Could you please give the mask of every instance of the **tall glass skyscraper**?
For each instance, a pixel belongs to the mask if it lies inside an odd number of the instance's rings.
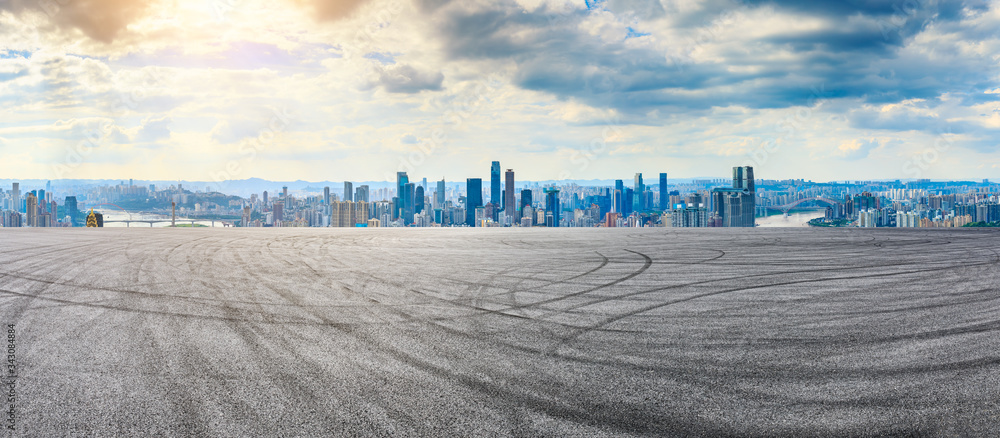
[[[368,185],[362,185],[357,187],[355,191],[355,195],[354,202],[370,202],[370,189]]]
[[[415,190],[416,184],[412,183],[405,183],[404,188],[403,195],[401,199],[404,223],[406,225],[410,225],[413,223],[415,211]]]
[[[404,193],[405,191],[405,184],[409,183],[408,176],[406,172],[397,172],[397,192],[396,196],[398,200],[393,216],[397,217],[402,215],[402,211],[406,206]]]
[[[733,167],[733,188],[715,188],[712,192],[713,213],[720,219],[723,227],[754,227],[756,210],[755,187],[753,176],[753,168],[749,166]]]
[[[524,207],[528,206],[532,206],[533,202],[533,197],[531,189],[522,189],[521,194],[520,211],[524,212]]]
[[[624,204],[623,199],[624,193],[624,189],[623,180],[615,180],[615,190],[614,211],[623,214],[625,209],[623,205]]]
[[[466,206],[466,224],[471,227],[475,227],[475,212],[477,207],[483,207],[482,186],[482,178],[468,178],[467,181]]]
[[[642,211],[646,209],[645,202],[645,197],[644,193],[645,191],[645,187],[641,173],[635,173],[633,193],[635,197],[634,200],[634,207],[635,211]],[[630,197],[631,198],[627,198],[631,203],[634,199]]]
[[[437,198],[435,208],[443,208],[445,201],[445,180],[443,179],[438,181],[436,190],[437,194]]]
[[[77,199],[75,196],[67,196],[64,203],[65,207],[66,216],[70,217],[71,226],[75,226],[79,216],[79,213]]]
[[[553,187],[545,189],[544,191],[546,198],[546,227],[559,227],[560,219],[560,211],[561,209],[559,203],[559,189]]]
[[[493,161],[491,167],[491,185],[490,187],[491,191],[490,202],[498,206],[501,204],[501,170],[499,161]]]
[[[667,189],[667,173],[659,173],[659,208],[664,211],[669,210],[669,195]]]
[[[354,191],[352,182],[344,181],[343,201],[354,201]]]
[[[424,207],[424,200],[425,194],[423,186],[416,186],[414,197],[414,202],[415,204],[414,209],[415,213],[419,214],[423,211]]]

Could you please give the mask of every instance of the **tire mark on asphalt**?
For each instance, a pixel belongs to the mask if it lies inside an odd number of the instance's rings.
[[[961,269],[965,266],[952,266],[948,267],[885,273],[856,276],[827,277],[816,279],[796,280],[766,284],[734,288],[698,294],[679,299],[666,302],[658,303],[620,314],[603,320],[599,324],[592,325],[577,331],[571,335],[560,340],[554,350],[578,338],[592,329],[600,328],[629,317],[665,307],[708,297],[756,289],[797,284],[802,284],[841,280],[854,280],[864,278],[868,279],[872,278],[891,277],[913,274],[920,274],[928,272],[955,269]],[[645,294],[686,286],[684,285],[677,285],[663,288],[658,288],[631,295]],[[998,260],[976,263],[976,265],[998,264]]]

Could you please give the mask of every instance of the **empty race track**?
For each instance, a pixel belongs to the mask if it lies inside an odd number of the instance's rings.
[[[1000,428],[1000,233],[982,229],[755,229],[640,229],[0,229],[0,323],[17,326],[16,436],[349,436],[360,435],[669,436],[673,435],[994,436]]]

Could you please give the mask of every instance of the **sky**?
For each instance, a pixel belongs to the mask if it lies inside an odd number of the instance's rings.
[[[632,178],[639,171],[652,181],[660,171],[681,178],[729,175],[732,166],[753,165],[758,178],[824,181],[870,179],[1000,179],[1000,2],[932,0],[774,1],[617,0],[577,2],[534,0],[489,1],[395,0],[0,0],[0,177],[34,179],[110,179],[219,181],[233,179],[394,181],[396,171],[407,171],[412,178],[463,180],[468,177],[489,178],[490,161],[497,160],[521,180]]]

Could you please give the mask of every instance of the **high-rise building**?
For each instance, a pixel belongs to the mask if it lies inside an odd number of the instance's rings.
[[[659,206],[660,210],[665,211],[669,211],[669,194],[667,188],[668,177],[667,173],[659,173]]]
[[[288,188],[287,186],[283,186],[282,191],[282,198],[285,199],[288,197]]]
[[[623,217],[627,217],[632,214],[634,207],[634,190],[631,188],[625,187],[622,193],[621,207],[622,209],[620,212]]]
[[[496,205],[500,205],[501,201],[501,169],[499,161],[492,161],[490,175],[491,176],[490,183],[490,202]]]
[[[354,201],[354,191],[352,182],[345,181],[344,184],[343,201]]]
[[[543,189],[546,197],[546,206],[545,225],[548,227],[559,227],[560,219],[560,211],[561,209],[559,203],[559,189],[554,187]]]
[[[65,210],[66,214],[70,219],[70,226],[76,226],[76,223],[79,217],[79,213],[77,200],[75,196],[67,196],[65,199]]]
[[[331,187],[328,186],[324,187],[324,192],[323,203],[329,205],[330,203],[330,188]]]
[[[355,227],[361,224],[367,225],[370,216],[369,203],[365,202],[341,201],[334,201],[331,205],[331,212],[330,227]]]
[[[422,213],[424,209],[424,190],[423,186],[417,186],[415,190],[414,199],[415,204],[414,211],[417,214]]]
[[[267,205],[269,200],[267,191],[264,191],[263,194],[262,201],[264,205]]]
[[[712,208],[713,216],[719,218],[723,227],[755,227],[756,203],[755,183],[753,177],[753,170],[751,166],[733,167],[733,188],[715,188],[712,192]]]
[[[505,185],[503,205],[503,209],[507,217],[511,218],[512,224],[515,219],[516,221],[515,214],[516,210],[515,203],[515,190],[514,171],[511,169],[507,169],[505,175]]]
[[[623,214],[625,209],[624,206],[623,198],[625,194],[623,180],[615,180],[615,197],[613,205],[614,207],[614,211]]]
[[[415,213],[415,183],[406,183],[404,186],[403,195],[401,199],[403,206],[402,210],[403,214],[404,224],[410,226],[413,222],[413,217]]]
[[[27,226],[32,227],[37,227],[38,209],[38,205],[37,198],[33,191],[27,194],[26,199],[26,220]]]
[[[283,222],[283,211],[284,201],[278,201],[273,203],[272,209],[273,215],[273,221],[272,225],[279,225],[282,220]]]
[[[521,196],[520,209],[522,213],[521,217],[525,217],[524,216],[525,207],[530,207],[533,205],[532,192],[530,189],[523,189],[521,192]]]
[[[445,197],[445,178],[437,182],[436,192],[436,196],[434,208],[437,209],[443,209],[444,204],[446,200]]]
[[[483,206],[482,187],[482,178],[467,178],[466,199],[466,224],[471,227],[476,226],[476,209]]]
[[[755,194],[755,184],[753,170],[752,166],[733,167],[733,188],[742,189],[746,189]]]
[[[13,201],[12,210],[17,212],[21,212],[20,201],[20,194],[19,183],[15,182],[12,185],[12,203]]]
[[[394,219],[403,215],[403,211],[406,207],[404,192],[405,190],[405,184],[409,183],[409,179],[407,173],[400,170],[397,174],[397,190],[396,195],[398,199],[397,205],[395,206],[397,210],[393,213]]]
[[[636,173],[634,179],[634,186],[633,191],[635,198],[630,197],[626,199],[630,202],[633,202],[635,211],[641,211],[646,210],[644,193],[645,191],[645,186],[643,182],[642,173]]]
[[[370,195],[370,189],[368,185],[361,185],[356,188],[354,200],[356,202],[371,202]]]

